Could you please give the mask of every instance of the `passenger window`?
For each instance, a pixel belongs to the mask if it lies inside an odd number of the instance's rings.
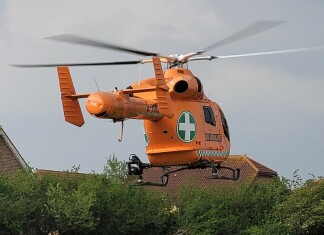
[[[211,125],[216,126],[216,123],[214,114],[212,108],[209,106],[203,106],[205,121],[207,123]]]

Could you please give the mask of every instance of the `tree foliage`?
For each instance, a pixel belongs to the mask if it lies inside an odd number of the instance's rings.
[[[324,183],[322,178],[318,180],[306,182],[301,188],[296,189],[293,193],[289,195],[283,203],[277,206],[276,210],[276,214],[285,229],[291,234],[319,234],[319,231],[324,231]]]
[[[47,199],[46,209],[48,214],[56,225],[58,231],[65,233],[72,231],[80,233],[84,231],[91,231],[95,229],[96,225],[96,221],[93,215],[92,207],[94,206],[96,198],[95,194],[92,190],[88,191],[88,187],[82,187],[84,183],[80,184],[77,189],[67,190],[59,183],[55,184],[57,185],[49,184],[47,191],[45,195]]]
[[[271,211],[274,206],[281,202],[288,192],[287,187],[278,179],[274,179],[270,182],[256,182],[250,185],[243,185],[238,189],[234,191],[232,190],[220,191],[217,189],[209,189],[205,192],[200,189],[184,189],[180,195],[179,204],[179,224],[184,230],[186,227],[188,234],[239,234],[253,226],[263,224],[265,218]]]
[[[119,161],[115,155],[112,155],[107,158],[107,162],[105,166],[104,167],[103,174],[109,179],[120,182],[125,182],[128,178],[129,177],[127,173],[127,165],[123,162]]]
[[[38,174],[30,169],[20,172],[14,177],[7,177],[0,174],[0,234],[47,234],[53,231],[63,234],[181,234],[255,234],[320,234],[324,229],[324,180],[316,177],[303,183],[296,172],[293,180],[288,180],[277,178],[269,181],[257,182],[234,189],[220,190],[216,188],[204,188],[189,186],[182,188],[176,198],[169,197],[158,191],[149,188],[132,186],[128,177],[126,167],[123,162],[119,162],[114,155],[107,159],[107,163],[102,174],[94,174],[84,175],[78,173],[79,166],[66,174]]]

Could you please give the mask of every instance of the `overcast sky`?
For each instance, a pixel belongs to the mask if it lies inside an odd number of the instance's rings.
[[[209,55],[224,55],[286,49],[324,45],[324,2],[319,0],[292,1],[217,1],[213,0],[197,1],[101,1],[31,0],[27,1],[9,0],[0,2],[0,111],[0,122],[22,156],[32,167],[57,170],[66,170],[80,163],[82,172],[101,172],[108,156],[114,154],[121,160],[127,160],[130,153],[136,153],[143,161],[147,161],[145,154],[142,121],[129,120],[125,124],[123,143],[118,142],[121,124],[93,118],[84,109],[84,99],[81,103],[86,123],[81,129],[64,122],[56,70],[55,68],[28,69],[13,68],[8,64],[84,62],[98,62],[118,60],[141,59],[136,56],[124,53],[46,40],[45,37],[65,33],[69,33],[167,55],[174,53],[186,53],[199,50],[259,20],[282,20],[286,23],[262,33],[211,51]],[[231,137],[231,154],[244,154],[276,171],[282,176],[291,178],[294,170],[300,169],[300,174],[306,177],[308,173],[324,176],[324,104],[324,50],[306,52],[197,62],[189,64],[191,71],[202,80],[206,94],[223,108],[229,122]],[[95,76],[100,89],[110,91],[116,86],[121,89],[139,79],[139,65],[128,66],[71,68],[77,93],[93,92],[97,89],[92,76]],[[153,65],[142,65],[140,79],[153,76]]]

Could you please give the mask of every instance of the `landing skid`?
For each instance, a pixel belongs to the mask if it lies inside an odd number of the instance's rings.
[[[141,186],[141,185],[160,186],[164,187],[168,185],[169,175],[179,171],[195,169],[201,169],[212,168],[212,172],[211,177],[207,177],[210,179],[237,180],[240,178],[240,169],[235,169],[228,167],[222,166],[219,164],[215,164],[209,161],[202,160],[180,168],[175,170],[169,170],[163,167],[167,172],[161,175],[161,183],[149,182],[143,182],[143,170],[149,168],[158,167],[162,166],[155,166],[151,164],[147,163],[143,163],[135,154],[131,154],[129,160],[126,164],[128,165],[128,175],[136,175],[138,176],[136,185]],[[220,169],[224,169],[228,170],[232,172],[232,177],[223,176],[219,176],[218,173]]]

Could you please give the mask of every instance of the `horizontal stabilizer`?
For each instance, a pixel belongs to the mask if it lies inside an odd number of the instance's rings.
[[[77,94],[75,95],[66,95],[65,97],[73,99],[86,98],[90,96],[90,94]]]

